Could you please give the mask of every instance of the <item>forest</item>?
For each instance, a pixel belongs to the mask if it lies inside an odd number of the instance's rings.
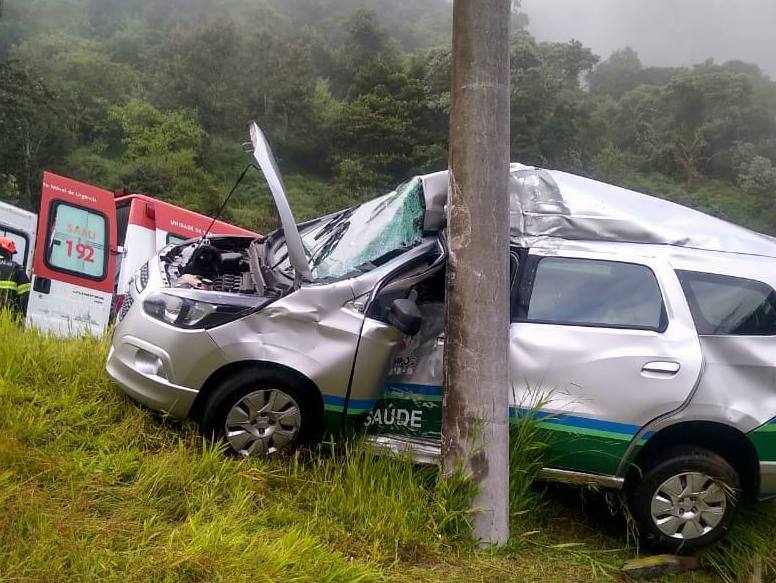
[[[452,7],[444,0],[193,0],[0,0],[0,199],[36,210],[43,169],[107,188],[141,192],[207,213],[215,212],[248,161],[242,147],[250,120],[257,120],[272,142],[299,221],[342,208],[389,190],[415,174],[446,168]],[[521,163],[574,172],[665,198],[776,235],[776,84],[753,63],[705,61],[690,67],[659,67],[641,62],[637,53],[626,46],[610,55],[598,55],[578,41],[540,42],[525,29],[530,18],[516,1],[512,21],[511,62],[511,159]],[[260,175],[251,173],[223,214],[225,219],[264,233],[274,226],[273,213]]]

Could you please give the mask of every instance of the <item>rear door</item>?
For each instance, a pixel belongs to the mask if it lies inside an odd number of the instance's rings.
[[[676,274],[666,261],[655,259],[624,259],[620,256],[557,250],[546,253],[532,250],[524,262],[510,327],[510,376],[516,413],[538,407],[553,445],[551,464],[565,469],[604,474],[615,474],[621,458],[642,427],[655,418],[678,408],[689,398],[701,373],[702,354],[689,310]]]
[[[61,335],[88,333],[101,334],[105,330],[109,320],[116,268],[116,217],[114,197],[111,192],[50,173],[44,173],[38,233],[33,263],[33,286],[28,307],[27,324]]]

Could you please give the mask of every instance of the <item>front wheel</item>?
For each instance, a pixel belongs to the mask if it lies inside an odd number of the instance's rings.
[[[242,456],[259,456],[270,455],[293,448],[308,440],[314,432],[315,416],[311,398],[291,380],[277,374],[254,370],[244,370],[225,380],[215,391],[205,407],[201,427],[206,436],[218,439],[223,438],[233,452]]]
[[[630,491],[629,505],[646,543],[660,551],[671,552],[693,552],[711,545],[724,536],[736,518],[738,507],[737,498],[740,488],[740,480],[736,471],[724,458],[705,448],[684,446],[670,449],[646,466],[644,475]]]

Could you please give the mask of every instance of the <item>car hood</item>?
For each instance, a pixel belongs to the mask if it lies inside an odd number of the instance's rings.
[[[264,134],[256,122],[251,122],[250,127],[250,133],[253,150],[253,158],[264,175],[269,187],[280,218],[281,224],[285,237],[289,260],[296,273],[308,279],[312,279],[312,274],[307,252],[304,246],[286,194],[285,188],[272,151]]]

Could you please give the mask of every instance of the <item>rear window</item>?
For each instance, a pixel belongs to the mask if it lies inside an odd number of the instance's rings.
[[[52,204],[51,221],[47,235],[48,246],[45,260],[51,269],[101,281],[106,275],[108,244],[108,228],[106,215],[78,206],[58,201]]]
[[[684,271],[677,272],[689,304],[698,334],[703,335],[735,335],[768,336],[776,335],[776,292],[767,284],[754,280],[707,273]]]

